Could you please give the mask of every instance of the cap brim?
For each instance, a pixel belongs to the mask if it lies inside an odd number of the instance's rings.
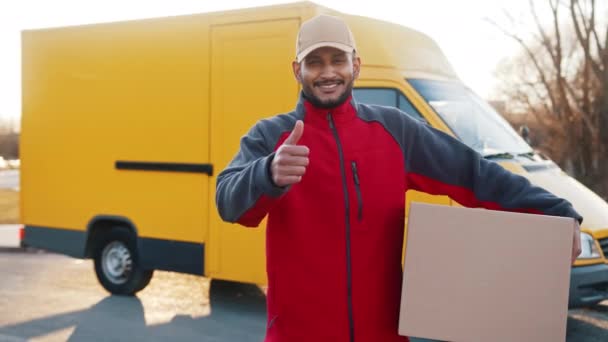
[[[334,42],[320,42],[310,46],[299,53],[296,57],[298,63],[299,63],[311,52],[319,48],[324,47],[332,47],[343,51],[348,53],[354,51],[354,48],[345,44]]]

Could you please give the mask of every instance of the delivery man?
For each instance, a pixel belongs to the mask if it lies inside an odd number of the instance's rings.
[[[224,220],[254,227],[268,214],[267,229],[268,322],[265,342],[385,342],[408,341],[397,334],[402,274],[401,262],[405,209],[405,194],[408,189],[449,196],[464,206],[572,217],[581,222],[582,218],[568,202],[532,185],[523,177],[510,173],[497,164],[484,159],[476,152],[457,140],[414,119],[395,108],[360,104],[352,98],[353,83],[359,74],[361,63],[351,31],[341,19],[321,14],[302,24],[297,38],[296,59],[292,64],[295,78],[302,86],[301,96],[293,112],[258,121],[242,139],[239,152],[217,179],[217,204],[220,215]],[[579,230],[573,237],[573,261],[580,252]]]

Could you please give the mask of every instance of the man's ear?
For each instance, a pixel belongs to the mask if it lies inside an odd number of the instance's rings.
[[[298,61],[293,61],[292,63],[292,67],[295,79],[301,84],[302,83],[301,76],[301,63],[296,62]]]
[[[358,79],[360,72],[361,62],[360,57],[357,56],[353,58],[353,77],[354,79]]]

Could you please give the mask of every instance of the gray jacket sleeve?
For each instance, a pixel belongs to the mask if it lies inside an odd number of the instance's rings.
[[[489,209],[539,213],[548,215],[572,217],[582,223],[582,218],[568,201],[558,197],[543,189],[532,184],[522,176],[511,173],[495,162],[484,159],[481,155],[457,139],[411,117],[395,108],[369,105],[359,105],[362,118],[367,121],[378,121],[392,135],[402,148],[405,165],[406,180],[410,188],[432,194],[448,196],[462,205],[469,207],[483,207]]]
[[[237,222],[249,226],[257,226],[267,213],[270,202],[283,194],[288,189],[275,186],[270,176],[270,165],[273,159],[276,139],[268,139],[263,133],[266,120],[257,123],[240,141],[240,149],[235,157],[223,171],[217,176],[216,191],[216,203],[220,216],[224,221]],[[264,201],[259,200],[264,196]]]
[[[486,160],[478,153],[461,142],[446,134],[419,123],[408,136],[409,153],[406,154],[406,164],[409,170],[408,179],[413,187],[426,192],[448,195],[463,205],[470,207],[483,207],[489,209],[494,209],[524,212],[557,216],[572,217],[582,223],[582,218],[574,209],[571,203],[564,199],[556,196],[542,188],[531,184],[529,180],[520,175],[512,173],[493,161]]]

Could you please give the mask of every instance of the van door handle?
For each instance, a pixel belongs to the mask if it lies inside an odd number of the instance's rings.
[[[126,161],[115,161],[115,168],[119,170],[128,170],[151,171],[177,172],[198,173],[203,173],[212,176],[213,174],[213,165],[204,163],[179,163],[157,162]]]

